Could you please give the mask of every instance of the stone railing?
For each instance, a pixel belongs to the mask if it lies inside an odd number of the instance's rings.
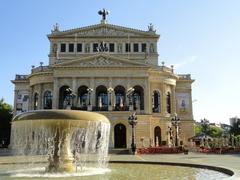
[[[178,75],[180,80],[191,80],[191,74],[181,74],[179,75]]]
[[[16,75],[15,78],[15,80],[27,80],[28,75]]]
[[[48,66],[40,66],[38,67],[32,68],[31,73],[44,72],[51,70],[52,69]]]

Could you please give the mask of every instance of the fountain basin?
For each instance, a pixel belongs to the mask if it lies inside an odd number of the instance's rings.
[[[35,179],[39,179],[43,180],[51,178],[60,178],[72,180],[79,179],[79,178],[89,180],[108,180],[117,179],[121,180],[130,179],[174,179],[172,180],[179,179],[193,179],[200,180],[204,179],[213,180],[217,180],[227,178],[233,175],[233,172],[227,169],[210,166],[199,165],[178,163],[153,162],[115,161],[110,161],[108,168],[87,168],[77,172],[71,173],[44,173],[44,164],[40,163],[34,164],[27,168],[23,168],[22,164],[9,164],[1,165],[0,172],[0,178],[9,179],[13,178],[17,180],[24,178]]]
[[[96,154],[96,160],[100,167],[104,165],[108,150],[108,146],[110,125],[109,120],[101,114],[83,111],[61,110],[40,110],[36,111],[31,111],[15,116],[12,123],[11,146],[16,155],[23,155],[27,156],[32,155],[48,155],[48,165],[46,168],[46,172],[75,172],[79,163],[81,167],[83,162],[78,162],[79,156],[86,154]],[[80,161],[86,161],[86,158]]]

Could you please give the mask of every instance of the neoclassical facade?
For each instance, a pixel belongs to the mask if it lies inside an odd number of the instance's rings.
[[[175,132],[170,132],[171,122],[172,118],[176,113],[181,120],[180,128],[181,127],[180,139],[181,143],[186,144],[189,137],[194,136],[194,132],[192,106],[191,85],[194,82],[189,74],[180,75],[174,73],[173,67],[166,67],[164,64],[158,65],[158,57],[157,44],[160,37],[156,32],[150,23],[146,31],[109,24],[104,18],[99,24],[69,30],[61,31],[57,24],[53,29],[51,33],[47,36],[50,42],[49,63],[46,67],[41,62],[39,67],[32,66],[31,74],[25,75],[17,75],[13,82],[15,86],[14,111],[15,114],[25,111],[43,109],[71,109],[97,112],[103,114],[108,117],[111,123],[110,148],[131,148],[131,135],[132,131],[131,127],[128,123],[128,117],[135,111],[139,122],[136,126],[136,139],[137,147],[152,145],[150,146],[172,145],[171,139]]]

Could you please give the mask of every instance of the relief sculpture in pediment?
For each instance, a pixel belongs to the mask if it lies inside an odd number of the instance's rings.
[[[102,28],[104,27],[97,29],[96,29],[80,32],[77,34],[80,36],[84,35],[85,36],[135,36],[135,34],[133,33],[126,32],[118,30],[107,28]]]
[[[79,65],[85,67],[102,67],[107,66],[105,67],[110,66],[120,66],[124,65],[120,62],[116,62],[112,60],[110,60],[104,57],[99,57],[93,60],[80,63]]]

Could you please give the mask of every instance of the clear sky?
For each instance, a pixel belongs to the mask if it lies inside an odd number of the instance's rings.
[[[13,97],[14,89],[13,84],[9,81],[15,78],[15,74],[30,74],[31,65],[39,65],[39,61],[43,61],[45,65],[48,64],[49,43],[46,35],[51,32],[52,27],[57,21],[60,25],[60,29],[63,30],[85,26],[100,23],[100,18],[97,12],[103,8],[107,8],[110,12],[108,19],[108,23],[129,27],[146,30],[149,23],[153,23],[158,32],[161,36],[158,46],[159,55],[159,63],[163,61],[168,65],[175,65],[175,71],[178,73],[190,73],[195,81],[192,86],[194,115],[194,119],[198,121],[204,117],[210,120],[210,122],[218,122],[229,123],[229,118],[235,116],[240,116],[240,69],[240,1],[227,0],[188,0],[182,1],[174,0],[170,1],[156,0],[123,0],[119,1],[107,0],[81,0],[43,0],[39,1],[27,0],[2,0],[0,6],[0,34],[1,32],[0,53],[1,66],[0,75],[0,97],[4,98],[6,102],[13,104]]]

